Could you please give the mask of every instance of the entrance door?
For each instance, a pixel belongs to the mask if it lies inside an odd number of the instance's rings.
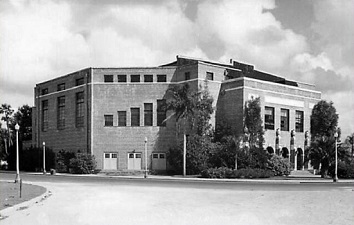
[[[152,169],[155,170],[166,170],[166,157],[165,153],[153,153],[152,158]]]
[[[128,153],[128,170],[141,170],[141,153]]]
[[[117,158],[117,153],[104,153],[104,170],[117,170],[118,161]]]

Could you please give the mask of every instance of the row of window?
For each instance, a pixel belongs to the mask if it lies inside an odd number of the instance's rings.
[[[83,127],[84,125],[84,92],[79,92],[77,93],[76,94],[76,115],[75,113],[76,119],[76,124],[75,122],[76,127]],[[65,96],[61,96],[57,98],[57,128],[58,130],[65,129],[65,125],[66,113],[65,115],[66,101],[65,103],[66,98]],[[49,109],[48,100],[43,100],[42,103],[42,130],[44,131],[48,130],[49,124]]]
[[[275,111],[274,107],[270,107],[266,106],[265,109],[265,117],[264,115],[265,121],[265,129],[274,130],[275,128]],[[280,130],[283,131],[289,131],[289,122],[290,120],[289,109],[287,109],[281,108],[280,122],[281,122],[280,126]],[[295,131],[298,132],[303,132],[304,130],[304,112],[302,111],[296,110],[295,113]]]
[[[208,80],[214,80],[214,73],[210,72],[206,72],[206,74],[205,78]],[[189,80],[191,79],[191,75],[190,72],[185,72],[184,77],[185,80]]]
[[[107,83],[113,83],[114,81],[114,75],[104,75],[104,82]],[[130,82],[135,83],[140,83],[140,75],[130,75]],[[118,83],[126,83],[127,81],[127,75],[117,75],[118,81]],[[167,80],[167,79],[166,75],[160,74],[162,75],[157,75],[157,82],[166,82]],[[144,75],[144,82],[153,82],[153,75]]]
[[[165,99],[158,99],[157,102],[157,106],[156,110],[157,114],[157,126],[166,126],[166,121],[165,123],[166,115],[166,103]],[[144,126],[153,126],[153,103],[144,103]],[[140,126],[140,108],[138,107],[131,107],[130,110],[131,122],[130,126]],[[118,114],[118,126],[123,127],[127,126],[127,111],[118,111],[117,116]],[[113,126],[114,118],[115,117],[111,114],[105,114],[104,117],[104,126]]]
[[[79,78],[75,80],[75,86],[79,86],[84,84],[84,78],[82,77],[83,78]],[[66,89],[65,87],[65,83],[61,83],[57,85],[57,91],[62,91]],[[41,91],[41,95],[44,95],[49,93],[48,88],[43,88]]]

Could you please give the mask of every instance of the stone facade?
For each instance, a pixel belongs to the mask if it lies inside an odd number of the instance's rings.
[[[305,132],[310,130],[310,116],[312,108],[321,98],[321,93],[314,90],[314,86],[286,80],[280,77],[254,70],[252,66],[235,62],[224,64],[186,57],[177,56],[177,61],[157,67],[113,68],[88,68],[48,81],[35,85],[35,106],[33,112],[33,142],[40,147],[44,141],[47,146],[55,151],[63,149],[90,153],[96,157],[99,169],[110,170],[137,170],[145,168],[145,138],[147,147],[148,169],[163,170],[168,169],[166,153],[170,147],[176,144],[177,128],[173,117],[167,120],[165,124],[158,124],[158,102],[167,98],[166,91],[171,85],[182,84],[188,82],[193,89],[207,88],[214,100],[215,111],[211,123],[215,126],[222,122],[228,123],[236,134],[243,134],[243,113],[245,102],[253,97],[260,97],[262,109],[263,122],[265,119],[266,107],[271,107],[274,111],[274,118],[273,129],[266,129],[264,147],[270,150],[284,149],[283,153],[288,149],[293,157],[291,161],[295,162],[295,150],[304,148]],[[302,129],[295,133],[295,140],[291,136],[291,131],[296,129],[296,115],[301,111],[303,115]],[[288,112],[288,125],[284,131],[281,121],[281,116],[284,111]],[[276,132],[279,127],[278,134],[280,144],[276,144]],[[169,116],[172,112],[166,112],[165,116]]]

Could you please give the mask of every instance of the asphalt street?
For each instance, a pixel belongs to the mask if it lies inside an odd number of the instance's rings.
[[[46,187],[52,193],[49,197],[23,210],[14,211],[5,219],[0,221],[2,225],[11,224],[107,224],[203,224],[299,224],[354,224],[354,183],[334,183],[266,182],[227,182],[207,180],[144,179],[117,178],[92,176],[61,176],[21,174],[22,181]],[[15,178],[14,174],[0,173],[0,180],[11,180]]]
[[[144,186],[149,187],[170,187],[206,189],[231,189],[241,191],[259,190],[272,191],[326,191],[333,190],[354,189],[354,183],[348,183],[344,181],[336,183],[332,183],[312,182],[311,180],[295,182],[288,182],[284,181],[274,182],[268,182],[265,180],[262,182],[237,182],[225,182],[218,180],[212,180],[204,181],[206,180],[186,179],[181,180],[175,179],[155,179],[151,178],[143,179],[136,179],[120,177],[100,176],[75,176],[57,175],[53,176],[49,174],[45,175],[26,173],[21,173],[21,179],[25,182],[50,182],[54,184],[57,183],[78,183],[82,184],[89,183],[98,183],[104,185]],[[15,178],[15,174],[11,173],[0,173],[0,179],[5,180],[11,180]]]

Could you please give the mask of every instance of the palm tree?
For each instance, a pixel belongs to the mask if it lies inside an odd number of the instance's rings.
[[[8,151],[7,148],[9,147],[7,146],[8,144],[10,148],[11,142],[11,135],[9,125],[12,119],[12,115],[14,111],[11,107],[10,105],[5,103],[0,106],[0,114],[3,114],[2,118],[0,119],[6,122],[7,128],[8,140],[9,140],[7,145],[5,140],[5,152],[7,155]]]
[[[187,131],[186,122],[188,122],[192,129],[194,125],[195,108],[196,110],[198,103],[198,97],[200,94],[196,92],[192,92],[188,84],[172,86],[166,92],[170,94],[170,98],[167,102],[167,110],[172,110],[173,112],[166,120],[174,116],[176,120],[176,126],[182,119],[184,123],[183,132],[184,143],[183,148],[183,176],[187,175],[186,174],[186,135]]]

